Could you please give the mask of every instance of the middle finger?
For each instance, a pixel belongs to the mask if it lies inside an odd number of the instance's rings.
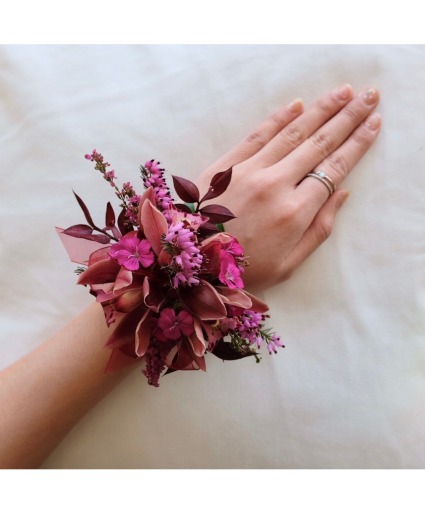
[[[301,180],[322,161],[341,145],[375,108],[379,100],[379,95],[376,89],[369,89],[358,95],[345,107],[304,142],[287,156],[277,163],[267,169],[272,173],[284,173],[285,177],[293,181],[294,187]]]

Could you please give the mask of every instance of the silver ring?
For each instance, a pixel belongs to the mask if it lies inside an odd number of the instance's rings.
[[[328,190],[330,196],[336,191],[336,187],[334,181],[327,175],[322,171],[318,170],[314,171],[307,174],[306,177],[312,177],[320,181],[325,185]]]

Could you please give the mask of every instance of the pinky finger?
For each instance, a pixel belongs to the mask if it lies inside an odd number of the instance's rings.
[[[314,219],[296,246],[285,264],[284,278],[287,279],[291,276],[293,271],[313,253],[322,243],[328,239],[332,232],[336,216],[339,210],[348,198],[349,194],[348,190],[337,190],[326,202],[319,211]]]

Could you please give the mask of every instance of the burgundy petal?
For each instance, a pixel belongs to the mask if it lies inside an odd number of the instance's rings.
[[[195,368],[193,364],[193,359],[184,346],[181,346],[178,351],[174,357],[172,362],[169,367],[176,370],[194,370]]]
[[[148,200],[155,206],[156,204],[156,199],[155,194],[152,186],[147,189],[146,189],[142,195],[139,203],[138,218],[138,224],[143,231],[142,207],[147,199]]]
[[[158,314],[160,308],[164,301],[163,295],[161,291],[161,285],[155,280],[151,279],[146,276],[143,283],[143,297],[145,305]]]
[[[260,313],[264,313],[268,311],[269,310],[269,306],[260,299],[256,297],[248,292],[244,290],[240,290],[251,299],[252,303],[251,310]]]
[[[161,242],[161,236],[166,235],[168,231],[168,225],[164,216],[152,203],[148,198],[144,203],[141,210],[142,212],[141,219],[143,222],[143,230],[147,239],[150,243],[155,254],[159,255],[162,249]]]
[[[125,292],[118,296],[115,301],[115,306],[116,310],[120,312],[127,313],[133,310],[138,306],[142,304],[143,300],[143,291],[140,287],[140,289],[132,289]]]
[[[114,283],[118,273],[120,270],[120,266],[114,261],[110,259],[107,259],[96,262],[88,268],[82,273],[80,275],[78,279],[77,284],[81,284],[86,285],[91,284]]]
[[[138,361],[124,353],[119,349],[112,349],[112,352],[109,361],[105,370],[105,373],[116,372],[122,369],[132,365]]]
[[[165,363],[166,365],[169,369],[174,371],[175,370],[171,368],[172,366],[173,361],[176,359],[176,356],[180,348],[181,344],[179,344],[174,346],[173,346],[170,351],[167,355],[165,359]]]
[[[203,260],[202,267],[202,273],[210,274],[215,277],[219,277],[221,263],[220,252],[222,248],[221,241],[215,240],[211,241],[205,245],[202,245],[202,252],[206,259]]]
[[[111,247],[107,246],[109,247],[102,247],[102,248],[95,251],[90,255],[89,260],[89,266],[99,261],[107,259],[110,259],[109,254],[109,248]]]
[[[137,356],[142,357],[146,352],[148,348],[150,341],[150,319],[151,311],[147,310],[140,321],[136,329],[135,347],[135,351]]]
[[[114,292],[115,292],[130,285],[131,284],[133,280],[133,276],[131,272],[124,267],[122,266],[115,280],[114,288]]]
[[[191,346],[193,351],[196,356],[201,357],[205,354],[205,351],[207,347],[207,344],[204,338],[202,328],[198,320],[194,319],[194,324],[195,332],[189,336],[188,335],[188,340]]]
[[[189,311],[201,320],[215,320],[224,318],[227,314],[225,306],[220,296],[212,285],[202,280],[200,285],[187,288],[181,288],[179,292],[182,301]]]
[[[239,289],[234,289],[227,287],[223,286],[222,288],[221,286],[216,288],[225,303],[238,307],[241,307],[245,309],[250,309],[252,306],[252,299],[243,291]]]
[[[136,337],[135,332],[146,311],[146,307],[142,306],[134,310],[122,317],[118,326],[111,335],[106,343],[106,347],[118,348],[123,347],[126,345],[131,345],[134,350],[135,344],[135,339]]]

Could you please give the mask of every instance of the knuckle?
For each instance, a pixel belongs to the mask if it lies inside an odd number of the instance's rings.
[[[361,115],[358,109],[351,105],[347,105],[343,110],[343,113],[351,122],[358,123]]]
[[[350,168],[348,162],[346,158],[343,154],[339,153],[331,154],[326,161],[326,167],[329,167],[337,176],[344,177],[348,175]]]
[[[333,139],[331,134],[323,131],[319,131],[312,135],[309,139],[312,144],[320,153],[320,155],[327,155],[332,151],[333,147]]]
[[[284,140],[289,143],[292,148],[298,147],[305,139],[303,131],[295,124],[289,124],[284,130],[279,133]]]
[[[368,147],[370,144],[370,139],[366,133],[366,132],[362,130],[357,130],[359,131],[354,132],[352,136],[352,139],[361,147]]]
[[[316,105],[319,110],[324,114],[327,116],[331,116],[334,112],[333,106],[331,104],[327,99],[321,99],[317,100]]]
[[[254,146],[258,149],[262,148],[266,143],[266,139],[264,134],[262,131],[258,130],[251,133],[246,137],[246,141],[250,146]]]
[[[280,129],[284,126],[286,122],[286,118],[284,114],[284,113],[278,111],[278,112],[273,113],[270,117],[270,120],[273,125]]]

